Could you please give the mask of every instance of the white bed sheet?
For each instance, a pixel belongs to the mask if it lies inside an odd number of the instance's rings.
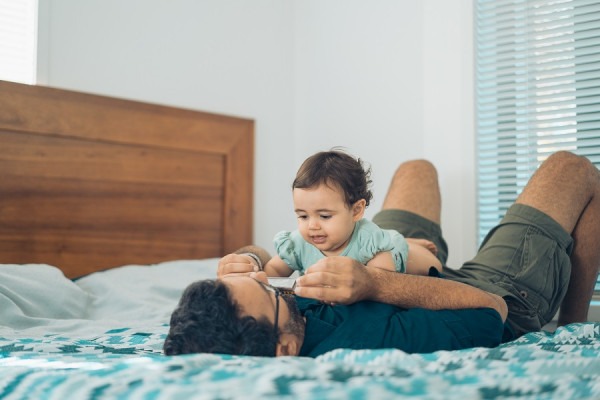
[[[88,334],[94,331],[102,331],[123,326],[124,321],[130,326],[153,326],[167,322],[183,291],[188,284],[196,280],[215,278],[218,258],[200,260],[180,260],[148,266],[131,265],[91,274],[74,281],[67,279],[58,268],[49,265],[39,264],[16,265],[6,264],[0,265],[0,333],[8,330],[35,335],[36,331],[45,332],[62,332]]]

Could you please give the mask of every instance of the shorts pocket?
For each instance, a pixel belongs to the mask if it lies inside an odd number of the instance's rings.
[[[516,252],[508,271],[507,276],[511,282],[512,292],[530,306],[531,310],[536,312],[541,321],[542,325],[550,320],[556,312],[566,292],[571,271],[569,258],[565,251],[554,241],[536,228],[530,226],[527,231],[520,247]]]
[[[517,251],[512,261],[507,275],[522,289],[528,289],[540,294],[547,291],[548,282],[553,280],[554,271],[553,264],[553,257],[556,251],[556,242],[544,235],[539,233],[535,228],[529,227],[525,235],[520,247]],[[523,297],[527,298],[527,293],[522,293]]]

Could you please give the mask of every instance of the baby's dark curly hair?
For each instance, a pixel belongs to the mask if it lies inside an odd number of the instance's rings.
[[[220,281],[205,280],[195,282],[189,285],[184,292],[178,305],[171,315],[170,328],[163,347],[165,355],[174,355],[194,353],[211,353],[262,356],[276,356],[276,340],[273,324],[265,320],[261,321],[249,316],[239,317],[239,307],[234,301],[227,286]]]
[[[342,189],[347,206],[350,207],[357,201],[364,198],[368,207],[372,198],[372,193],[369,187],[372,182],[370,178],[371,168],[365,169],[361,160],[350,155],[338,149],[333,149],[329,151],[316,153],[304,161],[297,173],[296,177],[292,185],[292,189],[299,188],[304,189],[316,187],[321,184],[325,184],[331,187],[336,185]]]

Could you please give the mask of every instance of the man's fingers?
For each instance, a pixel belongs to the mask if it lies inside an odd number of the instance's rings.
[[[314,299],[330,305],[343,304],[350,304],[354,302],[350,295],[351,292],[346,288],[341,287],[323,286],[296,286],[295,290],[295,294],[301,297]]]
[[[234,263],[230,262],[221,262],[218,267],[217,276],[219,279],[225,276],[234,274],[238,274],[242,276],[246,276],[253,272],[257,272],[258,268],[254,264],[246,262],[238,262]]]
[[[258,267],[250,263],[228,263],[223,266],[223,272],[226,274],[233,273],[252,272],[256,272],[258,271]]]
[[[231,277],[249,277],[261,282],[268,284],[268,278],[265,272],[263,271],[256,272],[252,271],[253,272],[234,272],[222,275],[219,279],[223,279]]]
[[[297,289],[296,294],[303,297],[312,298],[326,303],[345,304],[349,304],[364,298],[366,292],[368,294],[367,281],[368,275],[366,272],[366,267],[357,261],[350,258],[337,256],[338,257],[327,257],[322,259],[307,269],[305,274],[297,279]]]
[[[322,287],[325,286],[335,286],[335,275],[330,273],[313,270],[310,273],[307,269],[307,273],[305,275],[301,276],[296,279],[297,285],[302,286]]]
[[[324,302],[332,302],[333,288],[329,287],[321,286],[296,286],[295,290],[295,294],[301,297],[309,298]]]
[[[321,262],[321,260],[318,261],[318,262],[312,265],[306,269],[305,274],[306,275],[308,275],[320,272],[324,272],[327,268],[328,263]]]
[[[253,272],[248,275],[250,277],[265,284],[268,284],[268,278],[267,274],[263,271],[258,271],[260,272]]]
[[[238,273],[230,273],[221,275],[219,279],[222,279],[232,277],[238,277],[247,276],[251,277],[252,274],[256,274],[253,272],[243,272]]]
[[[311,272],[304,275],[296,279],[296,289],[295,293],[300,296],[303,297],[315,299],[321,301],[331,301],[334,294],[333,290],[335,286],[333,282],[335,278],[333,274],[322,272],[314,272],[320,270],[320,268],[313,268]]]

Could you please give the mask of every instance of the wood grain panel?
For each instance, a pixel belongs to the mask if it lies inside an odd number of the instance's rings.
[[[83,180],[109,180],[127,182],[135,182],[172,183],[218,187],[223,186],[225,174],[225,157],[213,153],[168,149],[128,144],[108,143],[77,138],[53,137],[22,132],[18,133],[7,131],[0,136],[0,148],[4,154],[0,160],[0,169],[15,175],[47,177],[75,178]]]
[[[54,89],[0,82],[0,263],[46,263],[58,266],[70,277],[77,277],[94,271],[127,264],[148,264],[167,260],[218,257],[252,241],[253,131],[253,121],[249,120]]]
[[[185,150],[199,150],[204,152],[227,153],[237,142],[236,136],[248,136],[248,127],[254,128],[251,120],[164,106],[38,86],[23,85],[0,81],[0,122],[3,128],[52,135],[74,136],[91,139],[178,148]]]
[[[148,265],[162,261],[188,259],[198,259],[197,254],[215,252],[214,248],[208,247],[203,243],[199,242],[198,246],[191,251],[190,247],[178,243],[158,242],[149,248],[146,242],[137,242],[132,240],[122,241],[119,248],[115,248],[114,241],[98,238],[78,238],[68,235],[63,241],[58,242],[55,237],[49,237],[44,235],[22,238],[18,236],[12,236],[0,235],[0,240],[3,244],[3,250],[7,250],[9,255],[26,250],[31,253],[23,263],[41,263],[48,264],[48,260],[53,260],[52,265],[60,266],[65,276],[71,279],[83,276],[88,274],[122,265]]]

